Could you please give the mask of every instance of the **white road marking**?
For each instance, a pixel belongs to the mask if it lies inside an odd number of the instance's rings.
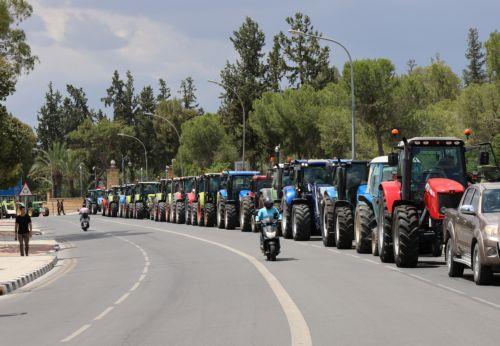
[[[200,241],[223,248],[248,260],[259,272],[267,282],[278,300],[287,318],[291,335],[291,344],[294,346],[306,346],[313,345],[309,328],[301,312],[286,290],[275,276],[259,261],[254,257],[227,245],[199,237],[183,233],[152,227],[135,225],[133,226],[155,230],[188,238]],[[103,222],[109,222],[126,225],[130,224],[107,220]]]
[[[101,314],[94,318],[94,320],[99,320],[105,317],[110,311],[114,309],[114,307],[109,307],[105,309]]]
[[[366,258],[363,260],[369,262],[373,264],[377,264],[377,265],[381,263],[374,261],[370,259],[366,259]]]
[[[317,245],[315,244],[310,245],[318,248],[323,248],[325,247]]]
[[[149,266],[150,264],[150,263],[148,260],[145,264],[145,266]]]
[[[130,290],[130,291],[134,291],[139,287],[140,283],[141,282],[136,282],[132,287]]]
[[[384,267],[389,269],[395,271],[402,273],[404,273],[403,271],[395,267],[394,267],[387,265],[385,266]]]
[[[61,340],[61,342],[68,342],[72,340],[74,338],[82,333],[86,330],[91,326],[90,324],[86,324],[70,335],[64,339]]]
[[[465,293],[461,291],[450,287],[442,284],[439,284],[438,282],[437,286],[446,290],[451,291],[458,294],[463,295],[465,295]]]
[[[361,257],[360,256],[347,253],[345,254],[354,258],[360,259]]]
[[[146,266],[145,266],[142,272],[144,274],[146,274],[148,272],[148,268],[150,267]]]
[[[328,250],[337,254],[341,254],[342,253],[338,250],[332,249],[328,249]]]
[[[128,291],[127,293],[126,293],[119,298],[114,304],[117,305],[121,303],[126,299],[127,299],[130,294]]]
[[[420,280],[426,282],[431,283],[432,281],[422,277],[418,275],[412,274],[407,274],[410,276],[418,280]]]
[[[146,275],[142,274],[139,279],[138,282],[140,282],[144,280],[145,276]]]
[[[481,302],[496,308],[499,309],[500,309],[500,305],[496,304],[491,302],[478,297],[473,297],[471,298],[477,301]]]

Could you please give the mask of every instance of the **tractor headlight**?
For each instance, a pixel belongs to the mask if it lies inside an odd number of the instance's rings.
[[[498,225],[486,225],[484,228],[485,234],[486,232],[487,237],[497,237],[498,235]]]

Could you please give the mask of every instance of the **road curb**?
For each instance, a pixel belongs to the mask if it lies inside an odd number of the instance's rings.
[[[58,256],[54,256],[52,260],[47,264],[42,267],[35,270],[29,273],[23,275],[13,280],[5,282],[0,282],[0,296],[10,293],[23,286],[40,277],[48,272],[54,267],[58,260]]]

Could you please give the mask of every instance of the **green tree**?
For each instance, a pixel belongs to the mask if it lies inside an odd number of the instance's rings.
[[[394,91],[397,85],[397,81],[394,65],[387,59],[367,59],[354,61],[354,77],[357,115],[371,130],[376,140],[378,155],[383,155],[384,151],[384,136],[396,123],[396,115],[393,110],[394,104]],[[343,73],[344,84],[350,91],[350,65],[345,63]]]
[[[490,33],[489,39],[485,42],[486,54],[486,59],[487,73],[488,77],[491,82],[500,82],[500,32],[496,31]]]
[[[82,88],[77,88],[72,85],[67,85],[66,88],[69,96],[64,98],[62,105],[61,114],[62,118],[63,130],[64,135],[65,135],[77,129],[80,124],[86,119],[92,120],[93,116],[92,112],[88,105],[88,100],[84,91]]]
[[[135,95],[134,80],[130,71],[126,71],[126,82],[121,79],[119,73],[115,69],[112,79],[111,85],[107,90],[107,96],[101,99],[105,106],[106,107],[113,107],[113,119],[118,120],[127,125],[135,125],[135,117],[134,117],[137,106],[137,101]]]
[[[158,82],[159,84],[159,93],[157,96],[157,102],[160,102],[169,99],[171,96],[171,91],[169,87],[167,85],[165,80],[160,78]]]
[[[54,90],[52,82],[49,82],[48,91],[46,92],[44,105],[39,110],[37,115],[38,125],[36,129],[37,133],[37,138],[39,146],[44,150],[48,150],[53,142],[60,141],[64,138],[65,130],[62,107],[62,101],[63,97],[59,91]]]
[[[270,91],[277,92],[281,91],[281,84],[282,80],[286,73],[286,65],[285,61],[282,56],[282,53],[280,41],[280,37],[278,35],[273,38],[273,46],[267,57],[267,63],[265,69],[265,76],[266,84]]]
[[[485,62],[484,57],[484,53],[482,49],[482,44],[479,40],[478,32],[476,28],[469,28],[467,42],[468,46],[467,51],[465,55],[468,61],[468,66],[463,72],[463,77],[465,85],[468,85],[472,83],[476,83],[479,84],[485,82],[485,77],[484,66]]]
[[[289,37],[280,32],[279,35],[281,44],[287,64],[287,78],[291,86],[296,88],[305,84],[309,84],[317,89],[321,89],[329,83],[335,81],[336,76],[335,69],[329,67],[329,48],[320,46],[317,38],[300,35],[294,35]],[[314,29],[309,16],[298,12],[292,17],[286,17],[286,23],[291,29],[318,36],[322,35]]]
[[[181,81],[180,86],[178,93],[182,102],[184,108],[189,109],[194,109],[198,107],[198,105],[196,102],[197,98],[195,93],[197,90],[194,84],[192,77],[187,77],[186,79]]]
[[[16,118],[9,114],[4,106],[0,106],[0,188],[6,188],[15,184],[22,175],[25,178],[32,163],[32,151],[35,144],[35,137],[31,127],[23,123]]]

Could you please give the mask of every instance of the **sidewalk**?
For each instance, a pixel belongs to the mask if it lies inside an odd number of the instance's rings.
[[[52,269],[57,262],[57,257],[56,253],[59,249],[59,245],[54,239],[44,239],[43,232],[33,224],[33,236],[30,242],[30,256],[22,258],[19,254],[19,242],[14,240],[14,220],[1,220],[0,225],[0,295],[10,293],[43,275]]]

